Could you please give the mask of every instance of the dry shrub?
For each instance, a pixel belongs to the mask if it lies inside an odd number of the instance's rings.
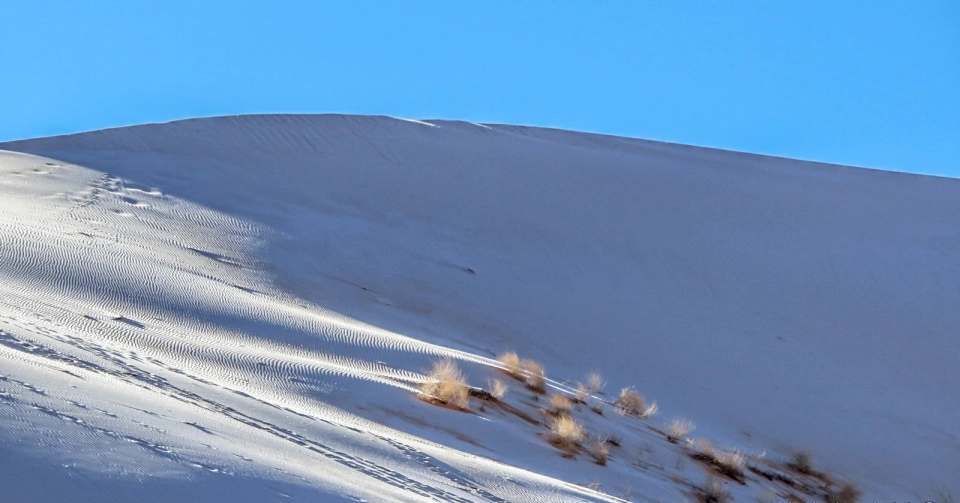
[[[449,359],[444,359],[434,363],[432,368],[427,375],[428,380],[422,383],[420,387],[421,395],[442,403],[454,405],[464,409],[468,407],[469,395],[469,388],[463,375],[455,363]]]
[[[654,415],[658,412],[658,406],[656,402],[652,402],[644,408],[640,415],[641,418],[646,418],[650,417]]]
[[[606,466],[609,453],[608,443],[606,439],[599,439],[592,443],[588,451],[590,456],[594,459],[595,463],[602,466]]]
[[[495,399],[502,400],[508,390],[508,386],[500,379],[492,379],[489,381],[490,393]]]
[[[726,503],[731,501],[731,495],[724,487],[722,482],[714,477],[710,477],[702,489],[703,497],[705,503]]]
[[[716,459],[717,454],[712,444],[709,440],[702,438],[698,438],[690,442],[695,453],[696,454],[706,460],[712,460]]]
[[[604,383],[600,374],[596,372],[591,372],[587,377],[587,385],[586,385],[588,393],[596,393],[600,392],[602,388]]]
[[[742,474],[746,464],[746,457],[741,451],[734,449],[728,449],[717,454],[715,463],[720,467],[722,472],[727,475]]]
[[[520,362],[520,366],[526,378],[526,384],[529,389],[539,393],[544,393],[546,390],[546,380],[544,368],[536,361],[528,359],[525,359]]]
[[[642,418],[646,418],[655,414],[658,409],[656,403],[647,404],[642,396],[632,388],[622,388],[620,395],[614,403],[623,414],[628,415],[635,415]]]
[[[516,352],[511,351],[500,354],[497,359],[500,363],[504,365],[505,369],[504,369],[512,378],[519,380],[523,380],[523,375],[521,371],[521,362],[519,357]]]
[[[729,477],[734,480],[743,483],[745,478],[743,470],[746,464],[746,456],[740,451],[733,449],[725,450],[720,452],[715,449],[710,442],[702,438],[690,442],[694,451],[693,457],[710,465],[718,472]]]
[[[614,403],[623,414],[630,415],[640,415],[645,407],[645,402],[642,396],[632,388],[623,388]]]
[[[581,383],[578,383],[576,391],[574,396],[573,401],[577,403],[585,404],[589,396],[589,392],[588,387]]]
[[[553,412],[557,414],[569,414],[571,409],[572,405],[571,401],[565,396],[560,394],[553,394],[550,398],[550,405]]]
[[[791,461],[788,465],[797,471],[803,474],[813,474],[812,456],[809,451],[800,451],[793,454]]]
[[[568,415],[561,415],[554,420],[551,429],[551,441],[561,448],[569,450],[575,448],[583,438],[585,433],[581,425]]]
[[[851,483],[846,483],[838,490],[832,489],[828,490],[825,500],[828,503],[857,503],[861,497],[861,493],[857,487]]]
[[[674,419],[667,425],[667,439],[672,443],[677,443],[684,439],[694,428],[694,424],[690,421],[686,419]]]

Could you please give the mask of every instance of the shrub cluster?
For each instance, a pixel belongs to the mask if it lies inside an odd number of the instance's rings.
[[[528,359],[520,359],[516,352],[510,351],[499,355],[497,359],[503,366],[502,370],[515,379],[524,382],[529,389],[539,393],[544,393],[546,390],[546,377],[544,369],[538,362]]]
[[[694,452],[692,457],[710,465],[719,473],[739,482],[743,483],[745,479],[744,470],[746,463],[746,456],[741,452],[734,449],[721,451],[717,451],[707,439],[699,438],[690,443]]]
[[[587,375],[586,384],[578,383],[572,399],[563,393],[550,394],[549,409],[543,411],[550,419],[550,431],[547,437],[550,443],[571,455],[581,449],[590,455],[598,465],[606,465],[610,450],[609,445],[619,445],[619,441],[596,438],[586,447],[580,447],[586,436],[585,430],[571,415],[574,403],[585,404],[592,401],[591,409],[602,415],[602,403],[609,403],[591,394],[600,392],[604,382],[597,372]],[[470,388],[458,367],[450,358],[434,362],[426,380],[419,385],[419,395],[425,400],[467,409],[471,395],[487,400],[502,400],[509,387],[500,379],[488,380],[490,391]],[[690,456],[705,463],[717,472],[743,484],[745,480],[746,457],[743,452],[735,449],[716,450],[707,439],[699,438],[684,443],[692,452]],[[546,393],[546,376],[543,367],[534,360],[522,359],[513,351],[499,355],[500,369],[513,378],[522,382],[530,389],[538,393]],[[643,396],[631,387],[622,389],[612,404],[624,415],[646,418],[657,412],[657,403],[647,403]],[[821,493],[829,503],[856,503],[862,494],[854,484],[846,483],[838,488],[828,479],[823,479],[826,483]],[[666,425],[666,440],[675,444],[685,440],[695,425],[688,419],[676,418]],[[729,501],[730,496],[718,479],[711,477],[701,490],[704,501],[720,503]],[[794,453],[787,465],[801,474],[825,477],[813,469],[811,454],[807,450]],[[752,470],[774,480],[771,476],[752,465]]]

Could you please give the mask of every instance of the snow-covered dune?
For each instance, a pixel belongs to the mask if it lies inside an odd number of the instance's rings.
[[[666,501],[692,500],[710,470],[689,457],[690,446],[670,444],[658,433],[673,416],[695,420],[697,436],[753,454],[752,461],[773,468],[799,450],[811,451],[818,470],[857,484],[869,500],[914,500],[956,483],[960,460],[960,180],[852,168],[608,136],[538,128],[341,115],[263,115],[187,120],[0,144],[0,469],[6,474],[0,500],[163,501],[231,498],[243,501],[297,500]],[[476,387],[502,374],[491,368],[498,353],[509,349],[541,362],[559,389],[597,369],[607,381],[605,401],[630,384],[660,404],[660,415],[644,420],[579,407],[575,414],[593,434],[619,438],[606,467],[584,455],[569,459],[545,441],[544,399],[514,383],[503,408],[475,400],[466,414],[417,400],[414,391],[435,359],[454,357]],[[724,479],[737,501],[792,491],[750,471],[746,486]]]

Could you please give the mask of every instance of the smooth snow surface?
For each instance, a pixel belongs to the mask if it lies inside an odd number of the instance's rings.
[[[817,469],[859,485],[866,501],[918,500],[960,479],[960,180],[851,168],[559,130],[379,117],[274,115],[197,119],[0,144],[0,409],[0,469],[5,475],[0,501],[147,501],[693,501],[709,470],[659,433],[671,417],[688,417],[698,425],[693,435],[748,453],[752,463],[776,466],[798,450],[811,451]],[[643,420],[577,406],[574,413],[592,435],[617,437],[606,467],[582,452],[568,459],[546,441],[546,401],[491,367],[497,354],[508,349],[541,362],[558,389],[597,369],[605,378],[607,403],[630,384],[660,404],[660,415]],[[500,377],[510,384],[505,408],[474,399],[467,413],[417,400],[414,390],[435,359],[455,358],[474,387]],[[749,471],[745,486],[723,479],[737,501],[785,497],[790,491]]]

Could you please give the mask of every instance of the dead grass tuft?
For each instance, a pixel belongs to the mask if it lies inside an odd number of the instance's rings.
[[[434,362],[432,369],[427,373],[427,380],[420,385],[421,396],[441,403],[453,405],[465,410],[469,403],[469,388],[463,375],[455,363],[450,358]]]
[[[845,483],[838,491],[832,488],[828,490],[825,499],[826,503],[857,503],[861,497],[861,493],[857,487],[851,483]]]
[[[693,423],[686,419],[674,419],[667,425],[667,440],[672,443],[677,443],[683,440],[689,433],[693,431],[695,427]]]
[[[553,394],[550,398],[550,404],[552,411],[556,414],[569,414],[571,409],[572,405],[571,401],[565,396],[560,394]]]
[[[528,359],[525,359],[520,361],[520,366],[525,378],[526,385],[529,389],[538,393],[544,393],[546,390],[546,380],[544,368],[536,361]]]
[[[642,396],[632,388],[623,388],[614,403],[621,412],[626,415],[635,415],[639,416],[642,412],[645,406],[645,402]]]
[[[523,380],[523,375],[521,371],[521,362],[519,357],[516,352],[511,351],[505,352],[499,355],[497,360],[505,366],[505,370],[512,378],[519,380]]]
[[[656,402],[652,402],[644,408],[640,415],[641,418],[648,418],[654,416],[658,411],[658,406]]]
[[[591,444],[588,450],[590,456],[594,459],[595,463],[601,466],[606,466],[609,453],[609,448],[607,439],[601,439],[597,439],[593,444]]]
[[[718,453],[716,457],[716,464],[720,466],[722,473],[733,476],[733,474],[737,474],[741,478],[746,464],[746,457],[741,451],[734,449],[729,449]]]
[[[584,437],[585,433],[581,425],[568,415],[560,415],[552,423],[550,439],[553,444],[562,449],[569,450],[575,449]]]
[[[788,466],[803,474],[813,474],[812,455],[809,451],[799,451],[794,453]]]
[[[499,400],[503,399],[509,388],[502,380],[498,379],[489,379],[490,394],[495,398]]]
[[[573,401],[576,403],[585,404],[589,396],[589,391],[586,385],[578,382],[576,391],[574,395]]]
[[[743,484],[745,480],[744,471],[746,464],[746,456],[741,452],[735,449],[731,449],[722,451],[717,451],[707,439],[699,438],[690,443],[694,452],[692,455],[693,458],[704,462],[713,467],[717,472]]]
[[[703,487],[702,492],[704,503],[726,503],[731,501],[731,495],[724,487],[723,483],[714,477],[710,477]]]
[[[526,386],[535,392],[542,393],[546,392],[546,380],[544,368],[538,362],[528,359],[520,359],[516,352],[510,351],[499,355],[497,359],[504,366],[503,370],[514,379],[525,382]]]
[[[587,377],[587,382],[586,384],[588,393],[598,393],[601,391],[604,384],[603,380],[601,376],[598,372],[591,372]]]
[[[709,440],[702,438],[692,440],[691,445],[696,455],[712,460],[716,458],[716,451]]]
[[[628,415],[634,415],[642,418],[646,418],[651,416],[657,412],[658,408],[655,402],[648,405],[642,395],[635,391],[632,387],[622,389],[618,398],[614,403],[623,414]]]

